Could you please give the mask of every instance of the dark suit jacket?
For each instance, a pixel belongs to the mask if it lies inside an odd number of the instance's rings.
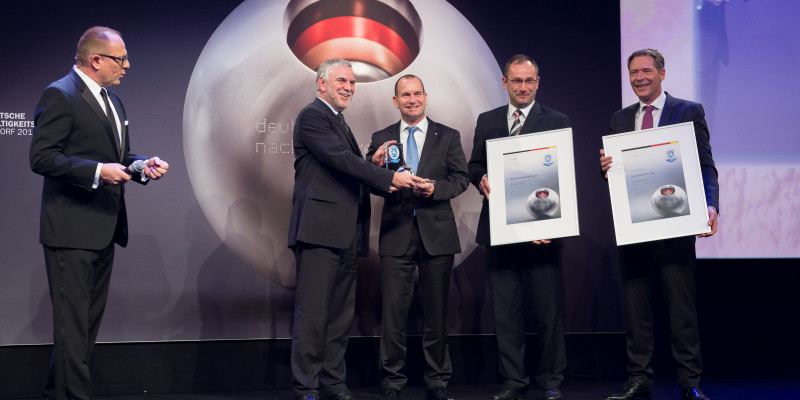
[[[453,210],[449,201],[465,191],[468,183],[466,158],[461,145],[460,133],[456,130],[428,119],[428,130],[421,155],[417,175],[424,178],[436,180],[433,194],[428,198],[415,197],[410,189],[384,194],[385,200],[381,217],[379,255],[401,256],[408,247],[414,220],[413,212],[416,208],[420,236],[426,251],[432,255],[446,255],[460,253],[461,249]],[[373,134],[371,143],[366,156],[367,160],[371,160],[372,156],[383,143],[390,140],[400,141],[400,121]]]
[[[127,121],[124,108],[118,96],[109,90],[109,97],[117,112],[122,127],[123,153],[120,157],[112,128],[102,107],[77,73],[73,69],[68,75],[48,86],[44,92],[36,108],[34,119],[35,125],[30,152],[31,169],[44,177],[42,197],[40,227],[40,242],[46,246],[92,250],[101,250],[113,241],[124,247],[127,243],[127,219],[122,185],[92,187],[98,163],[120,163],[126,166],[138,159],[147,159],[129,152]],[[138,182],[140,177],[137,173],[132,180]]]
[[[701,104],[673,97],[667,93],[664,108],[661,113],[658,126],[665,126],[688,122],[693,122],[702,174],[705,190],[705,194],[708,206],[714,206],[719,213],[719,193],[718,174],[712,156],[710,141],[710,135],[705,118],[704,110]],[[610,128],[612,133],[630,132],[635,130],[635,116],[640,104],[638,102],[613,114]]]
[[[469,178],[472,184],[477,188],[479,187],[482,177],[487,174],[486,145],[487,140],[508,136],[509,130],[507,117],[508,105],[500,107],[479,115],[475,130],[472,155],[469,164]],[[543,106],[539,102],[535,102],[526,118],[521,130],[521,134],[533,133],[566,128],[571,126],[569,119],[566,115]],[[489,213],[488,200],[484,197],[476,237],[477,244],[490,245]]]
[[[355,139],[348,129],[321,99],[317,98],[302,109],[296,119],[293,134],[295,181],[292,202],[293,206],[288,233],[288,245],[293,248],[299,242],[341,249],[349,247],[357,228],[359,233],[359,256],[366,256],[368,252],[370,217],[369,186],[388,192],[393,176],[393,172],[376,166],[364,159]]]

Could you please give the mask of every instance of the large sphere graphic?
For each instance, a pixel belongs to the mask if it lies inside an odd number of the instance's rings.
[[[687,212],[688,206],[688,199],[685,191],[680,187],[676,185],[664,185],[655,190],[651,197],[651,205],[658,214],[665,217],[670,217],[683,215]]]
[[[295,284],[294,259],[286,244],[294,178],[292,140],[294,117],[316,97],[315,68],[324,59],[338,57],[353,61],[358,83],[353,100],[344,113],[364,153],[372,133],[399,120],[399,114],[392,102],[395,80],[405,74],[416,74],[423,80],[428,96],[427,115],[434,120],[459,130],[466,157],[471,153],[474,125],[478,114],[508,102],[501,84],[501,71],[483,39],[460,13],[444,0],[291,0],[246,0],[229,15],[210,38],[196,64],[188,87],[184,109],[183,136],[187,167],[196,198],[213,229],[234,253],[270,280],[288,288]],[[473,187],[453,201],[463,253],[456,256],[456,266],[473,251],[480,199]],[[377,267],[377,234],[382,201],[373,195],[372,255],[365,263]]]

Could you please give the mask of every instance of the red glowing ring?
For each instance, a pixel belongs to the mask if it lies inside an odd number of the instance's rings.
[[[402,37],[389,27],[368,18],[353,16],[336,17],[320,21],[312,25],[301,34],[292,46],[292,51],[301,59],[308,52],[316,46],[332,39],[351,38],[365,39],[379,44],[387,49],[399,59],[402,64],[409,65],[414,58],[408,45]]]

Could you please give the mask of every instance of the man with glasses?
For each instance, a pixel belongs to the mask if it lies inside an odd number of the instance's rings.
[[[130,65],[125,45],[119,32],[105,27],[92,27],[83,34],[77,45],[76,63],[68,75],[47,87],[36,108],[30,162],[32,170],[44,177],[40,219],[40,241],[43,246],[53,312],[54,345],[49,374],[44,386],[44,395],[51,399],[95,399],[89,366],[108,294],[115,244],[125,247],[128,239],[126,211],[123,185],[130,180],[144,184],[150,179],[158,179],[165,175],[169,165],[157,157],[147,158],[130,153],[125,110],[118,96],[105,88],[119,84]]]
[[[545,391],[544,398],[550,400],[562,398],[559,388],[563,380],[563,372],[566,366],[562,303],[563,281],[561,274],[561,252],[563,245],[560,240],[546,240],[497,246],[490,246],[489,205],[491,188],[487,173],[486,141],[491,139],[570,127],[568,116],[534,102],[540,80],[538,64],[528,55],[519,54],[510,58],[505,66],[502,82],[509,95],[509,104],[484,113],[478,116],[469,168],[470,180],[484,197],[475,241],[485,246],[490,293],[493,305],[499,361],[499,371],[504,380],[504,387],[500,392],[490,397],[491,400],[516,400],[529,389],[530,379],[525,370],[525,337],[523,303],[523,293],[527,293],[536,321],[535,327],[542,355],[535,373],[535,381]]]

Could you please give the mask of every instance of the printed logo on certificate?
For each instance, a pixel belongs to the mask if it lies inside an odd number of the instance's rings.
[[[491,190],[489,202],[490,245],[498,245],[545,239],[552,239],[579,235],[572,137],[572,128],[555,130],[487,140],[487,172]]]
[[[608,173],[608,183],[617,244],[622,245],[693,235],[709,232],[707,207],[693,123],[689,122],[645,130],[604,136],[603,143],[605,154],[614,158]]]

